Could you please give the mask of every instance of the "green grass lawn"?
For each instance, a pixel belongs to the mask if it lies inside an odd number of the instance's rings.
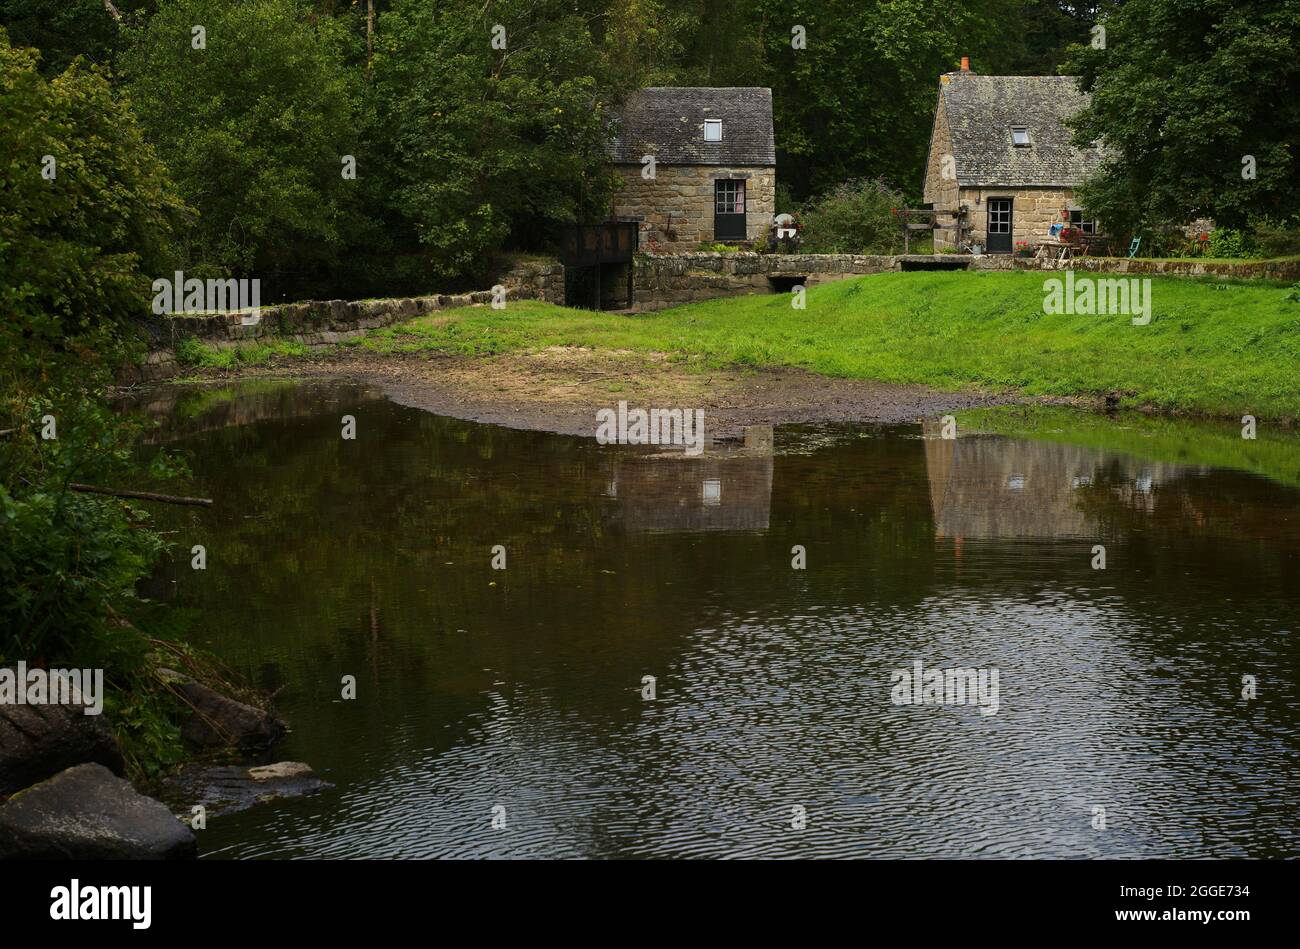
[[[795,310],[788,295],[734,297],[633,316],[573,310],[536,302],[512,303],[502,311],[484,307],[444,311],[376,332],[356,344],[382,351],[433,350],[459,354],[481,354],[558,345],[668,352],[704,369],[722,365],[797,366],[828,375],[959,388],[1014,389],[1030,395],[1074,396],[1121,392],[1126,404],[1233,417],[1300,418],[1300,306],[1294,291],[1276,285],[1153,277],[1151,323],[1136,327],[1126,315],[1045,315],[1043,282],[1051,274],[1014,272],[919,272],[880,274],[818,286],[808,291],[806,310]]]

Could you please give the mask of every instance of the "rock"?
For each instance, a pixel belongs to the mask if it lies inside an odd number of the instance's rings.
[[[303,762],[277,762],[279,763],[249,768],[248,773],[250,778],[260,782],[308,777],[313,777],[313,772],[310,766]]]
[[[123,758],[111,729],[103,715],[85,715],[81,705],[0,705],[0,796],[9,794],[52,776],[74,765],[89,762],[99,763],[118,775],[124,771]]]
[[[332,787],[329,783],[317,778],[309,765],[301,762],[280,762],[258,767],[188,765],[166,780],[164,798],[183,813],[189,813],[193,805],[203,805],[210,815],[238,812],[271,800],[304,796]]]
[[[178,691],[195,710],[182,725],[182,738],[192,745],[204,749],[231,747],[246,751],[262,750],[270,746],[284,734],[285,724],[274,714],[237,701],[221,694],[193,680],[188,680],[176,685]]]
[[[90,763],[72,767],[15,795],[0,808],[0,859],[178,859],[196,857],[196,842],[193,832],[173,816],[161,802],[138,793],[126,780],[119,778],[102,765]]]

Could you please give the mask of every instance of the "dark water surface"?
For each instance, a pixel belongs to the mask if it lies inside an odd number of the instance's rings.
[[[1300,490],[1281,479],[1040,439],[923,437],[919,426],[884,429],[776,429],[775,448],[727,446],[695,460],[453,420],[401,407],[356,386],[263,384],[228,400],[207,391],[161,408],[213,508],[166,512],[178,554],[151,592],[202,610],[191,636],[261,687],[274,688],[293,731],[274,757],[309,762],[335,789],[210,820],[199,844],[207,857],[1203,857],[1294,857],[1300,850],[1300,688]],[[999,710],[987,716],[971,705],[893,705],[890,674],[919,660],[929,667],[999,670]],[[190,545],[207,546],[207,570],[190,570]],[[342,415],[356,416],[357,440],[340,438]],[[493,545],[506,548],[507,570],[490,569]],[[356,676],[357,699],[340,699],[343,676]],[[793,545],[806,548],[807,569],[791,569]],[[1091,568],[1095,543],[1106,546],[1106,570]],[[1243,675],[1256,676],[1257,699],[1242,698]],[[642,699],[642,677],[656,676],[656,700]],[[494,808],[504,808],[506,828],[493,829]]]

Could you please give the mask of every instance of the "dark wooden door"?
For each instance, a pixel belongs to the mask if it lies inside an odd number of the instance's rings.
[[[715,180],[715,216],[714,241],[745,240],[747,236],[745,202],[745,180]]]
[[[1012,230],[1013,202],[1012,198],[989,198],[988,202],[987,253],[1012,253]]]

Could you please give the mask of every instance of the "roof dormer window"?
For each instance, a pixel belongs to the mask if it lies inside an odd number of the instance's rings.
[[[704,121],[704,141],[709,142],[722,142],[722,120],[716,119],[709,119]]]
[[[1011,130],[1013,145],[1019,147],[1028,147],[1030,143],[1028,128],[1013,126]]]

